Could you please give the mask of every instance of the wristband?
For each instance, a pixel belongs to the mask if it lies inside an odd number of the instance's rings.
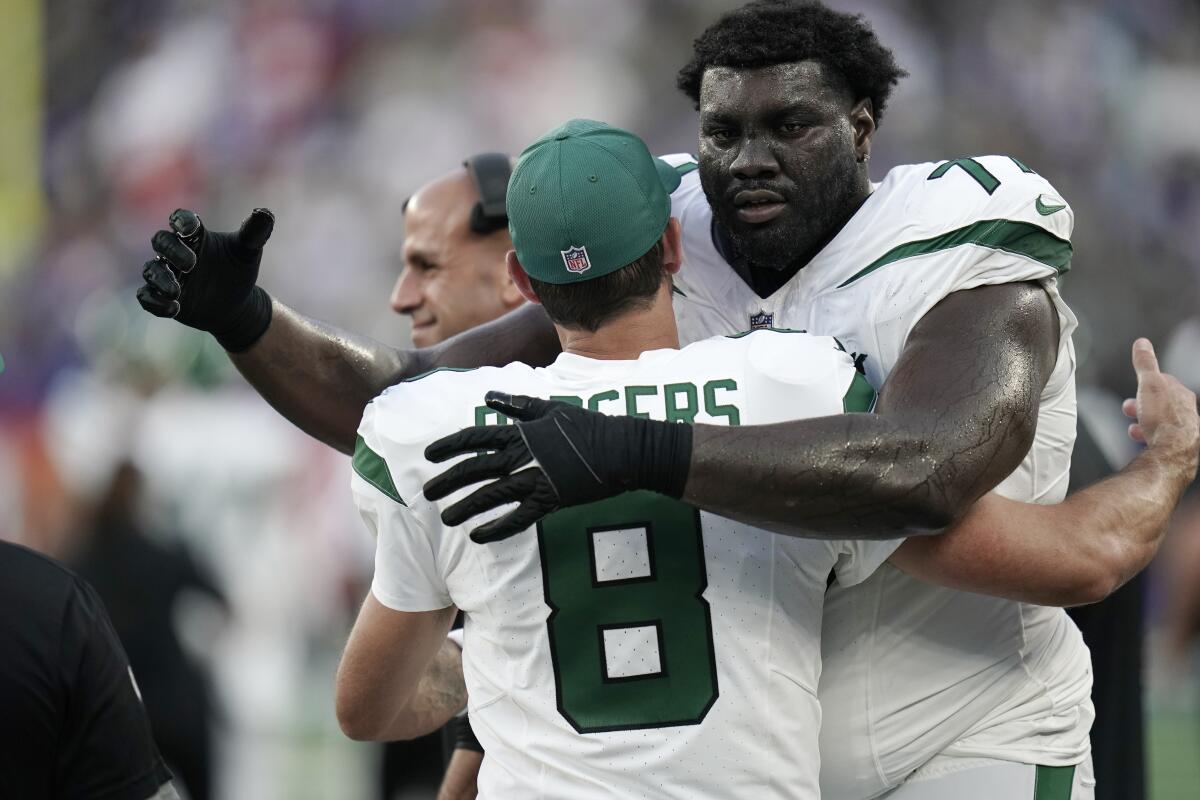
[[[642,458],[631,459],[634,476],[632,488],[644,488],[677,499],[683,496],[689,472],[693,445],[693,426],[689,424],[639,419],[633,432],[641,438],[635,440],[630,452],[642,454]]]
[[[464,715],[454,720],[451,724],[454,726],[455,742],[455,749],[463,749],[483,753],[484,749],[475,735],[470,723],[468,716]]]
[[[213,332],[219,344],[229,353],[239,353],[248,349],[259,340],[269,327],[272,317],[272,301],[268,293],[259,286],[254,286],[241,307],[233,316],[229,327],[220,332]]]

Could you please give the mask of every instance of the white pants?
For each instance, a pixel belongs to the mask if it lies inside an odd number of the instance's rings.
[[[904,784],[881,796],[878,800],[1094,800],[1095,779],[1090,754],[1083,763],[1070,767],[1047,767],[989,759],[936,759],[916,772]]]

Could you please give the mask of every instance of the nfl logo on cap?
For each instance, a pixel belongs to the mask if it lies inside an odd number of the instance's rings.
[[[580,246],[574,246],[567,250],[560,251],[567,270],[573,273],[581,273],[586,271],[592,267],[587,252],[586,247]]]

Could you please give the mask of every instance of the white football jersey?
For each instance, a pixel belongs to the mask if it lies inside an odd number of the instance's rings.
[[[1077,321],[1060,297],[1056,278],[1069,267],[1072,211],[1046,180],[1012,157],[990,156],[895,167],[830,243],[786,284],[765,300],[754,293],[719,253],[712,237],[712,214],[695,171],[687,172],[673,196],[673,214],[682,222],[685,263],[676,278],[675,310],[683,342],[766,324],[835,337],[857,356],[874,386],[882,386],[918,320],[949,293],[984,285],[1021,281],[1040,281],[1057,307],[1061,331],[1057,362],[1041,397],[1035,440],[1025,460],[996,490],[1025,502],[1056,503],[1065,496],[1075,431],[1074,354],[1071,337]],[[824,709],[822,787],[828,800],[872,798],[935,756],[982,756],[1054,766],[1076,763],[1085,756],[1092,717],[1090,660],[1078,631],[1064,612],[931,586],[885,565],[859,587],[834,586],[827,597],[823,646],[825,669],[819,695]],[[666,157],[683,173],[695,160],[684,155]]]
[[[487,752],[479,779],[480,798],[759,798],[818,798],[820,707],[817,700],[823,601],[831,572],[842,585],[858,584],[892,553],[899,542],[838,542],[788,538],[715,516],[654,493],[639,492],[553,513],[531,530],[486,546],[470,542],[468,528],[443,526],[439,513],[469,490],[433,504],[422,496],[423,483],[446,468],[423,458],[427,443],[472,424],[505,422],[482,404],[488,389],[560,399],[608,413],[722,425],[756,424],[870,409],[875,393],[833,339],[792,332],[760,331],[743,336],[711,339],[680,350],[651,350],[635,361],[601,361],[563,353],[548,369],[533,369],[520,364],[462,372],[442,371],[391,387],[366,408],[355,457],[354,494],[365,520],[378,536],[374,596],[388,608],[419,612],[457,605],[465,614],[464,664],[472,726]]]

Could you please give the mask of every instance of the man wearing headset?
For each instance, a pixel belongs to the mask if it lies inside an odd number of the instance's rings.
[[[505,269],[505,254],[512,246],[505,211],[505,193],[511,169],[509,156],[501,153],[481,153],[464,160],[463,165],[421,186],[404,204],[403,266],[388,302],[393,310],[410,318],[413,346],[433,346],[454,335],[498,318],[525,302]],[[440,800],[474,798],[482,750],[464,717],[446,726],[453,750],[438,796]],[[398,785],[406,743],[389,744],[383,771],[384,795],[388,797]],[[445,666],[456,670],[461,659],[457,646],[448,641],[432,669]],[[461,698],[440,696],[445,704],[465,705],[465,686]]]
[[[504,209],[505,190],[510,170],[508,155],[487,152],[470,158],[460,167],[424,185],[405,204],[404,266],[389,300],[394,311],[411,317],[413,345],[420,347],[435,345],[456,334],[493,320],[524,302],[505,270],[505,253],[511,246]]]

